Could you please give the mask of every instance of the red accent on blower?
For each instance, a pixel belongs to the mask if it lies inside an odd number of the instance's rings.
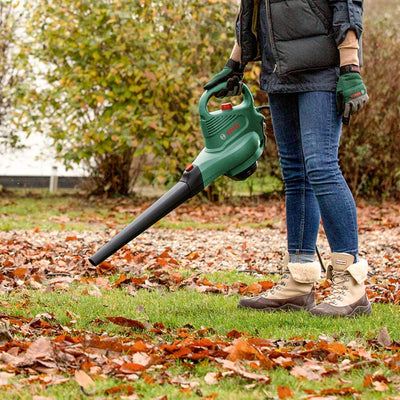
[[[185,170],[187,172],[191,171],[194,167],[193,164],[191,164],[187,166]]]
[[[223,103],[221,106],[221,110],[225,111],[226,110],[232,110],[233,107],[231,103],[230,102],[228,103]]]

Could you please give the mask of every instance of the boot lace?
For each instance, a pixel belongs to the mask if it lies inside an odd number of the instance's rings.
[[[277,291],[281,291],[287,284],[288,279],[289,281],[290,276],[289,272],[285,272],[284,274],[274,287],[268,290],[264,293],[262,295],[263,297],[267,297],[269,294],[273,295]]]
[[[330,295],[325,299],[325,302],[336,306],[339,302],[343,301],[343,296],[345,296],[346,292],[350,288],[346,285],[350,280],[350,276],[347,271],[341,272],[334,271],[332,275],[332,287]]]

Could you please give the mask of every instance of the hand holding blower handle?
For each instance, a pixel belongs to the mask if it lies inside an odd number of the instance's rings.
[[[242,93],[242,81],[246,65],[234,60],[230,58],[227,62],[224,68],[207,83],[204,87],[205,90],[209,90],[222,83],[226,81],[226,87],[214,93],[215,97],[220,98],[226,97],[237,96]]]

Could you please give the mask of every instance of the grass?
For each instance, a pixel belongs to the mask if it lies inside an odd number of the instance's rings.
[[[249,196],[251,197],[257,195],[269,193],[280,192],[283,190],[283,184],[282,180],[275,177],[273,177],[256,173],[256,174],[243,181],[232,182],[232,191],[234,195],[239,196]]]
[[[60,191],[56,193],[51,193],[46,190],[13,190],[9,196],[0,197],[0,231],[40,229],[44,231],[57,230],[73,230],[80,231],[103,230],[109,227],[124,227],[136,217],[132,212],[119,212],[112,209],[119,205],[119,199],[102,200],[86,197],[76,191]],[[182,229],[192,228],[215,229],[225,229],[230,216],[222,216],[217,223],[209,223],[192,219],[189,215],[185,215],[185,220],[179,221],[168,220],[168,216],[155,224],[159,228]],[[247,223],[240,225],[255,228],[269,226],[272,221],[260,221],[260,223]],[[120,201],[127,205],[138,203],[137,199],[122,198]],[[156,199],[144,199],[150,204]]]
[[[374,316],[365,316],[354,319],[317,318],[309,316],[306,312],[286,313],[263,313],[236,308],[240,295],[225,296],[212,294],[204,294],[193,291],[180,290],[173,292],[165,292],[141,290],[133,298],[125,289],[102,290],[102,297],[97,297],[87,294],[87,286],[77,286],[63,291],[44,293],[38,291],[16,292],[7,298],[7,313],[15,315],[19,314],[29,317],[45,312],[53,313],[61,325],[66,325],[69,320],[64,310],[67,310],[78,316],[76,328],[100,332],[104,328],[92,322],[99,318],[103,319],[107,316],[122,316],[142,321],[148,321],[152,324],[159,322],[172,329],[189,324],[196,329],[203,327],[212,327],[218,334],[225,335],[232,330],[243,331],[255,336],[286,339],[297,336],[307,338],[318,338],[319,334],[338,335],[338,340],[348,342],[361,335],[365,339],[376,336],[382,327],[387,327],[392,340],[400,340],[400,333],[398,326],[400,315],[399,307],[391,305],[374,305]],[[222,282],[228,284],[232,282],[257,282],[257,278],[248,276],[245,280],[242,273],[230,272],[204,275],[212,282]],[[107,325],[107,331],[111,334],[117,334],[122,328],[118,326]],[[229,276],[229,279],[221,280],[222,275]]]
[[[105,318],[119,316],[153,324],[161,323],[172,331],[189,324],[194,331],[204,328],[212,328],[216,334],[223,338],[232,330],[246,332],[252,336],[272,339],[301,337],[307,339],[317,339],[321,334],[337,337],[338,341],[345,343],[355,340],[366,345],[368,340],[376,337],[382,327],[386,327],[392,340],[400,341],[400,333],[398,326],[400,315],[399,307],[392,305],[373,305],[373,316],[365,316],[355,319],[335,319],[310,317],[306,312],[268,313],[237,309],[238,295],[202,294],[194,291],[180,290],[174,292],[138,290],[134,297],[124,288],[108,290],[100,287],[101,297],[93,296],[87,284],[74,284],[67,288],[54,290],[51,286],[44,292],[23,287],[16,289],[8,295],[0,294],[0,312],[10,315],[32,317],[45,312],[52,313],[62,326],[69,326],[70,320],[67,311],[76,317],[76,323],[71,327],[77,331],[131,337],[144,333],[110,323]],[[187,381],[200,383],[198,388],[192,390],[191,394],[182,392],[181,387],[161,382],[158,372],[150,372],[156,383],[150,383],[142,377],[134,382],[124,382],[112,377],[96,378],[93,398],[123,398],[124,393],[106,396],[105,390],[123,383],[132,385],[142,399],[152,399],[166,395],[171,399],[227,399],[232,400],[263,399],[278,399],[277,386],[288,386],[295,392],[293,399],[304,398],[306,389],[318,391],[346,386],[351,386],[362,393],[360,399],[387,399],[398,393],[392,388],[382,393],[364,386],[365,375],[375,373],[389,377],[395,373],[382,365],[354,370],[339,377],[352,384],[338,381],[338,376],[327,377],[320,381],[302,381],[291,375],[290,371],[280,368],[266,372],[271,378],[271,385],[248,386],[250,382],[236,376],[223,378],[217,385],[207,385],[204,380],[207,373],[224,370],[209,361],[204,361],[197,364],[183,363],[168,367],[167,373],[174,377],[184,376]],[[0,197],[1,220],[0,230],[26,229],[31,230],[38,228],[42,230],[60,229],[86,230],[107,228],[109,223],[125,225],[132,220],[132,213],[117,212],[110,205],[118,204],[118,200],[109,203],[95,199],[88,199],[71,192],[50,193],[41,191],[21,194],[18,190],[11,197]],[[26,374],[22,373],[13,377],[8,387],[0,386],[0,398],[15,399],[32,399],[32,394],[58,399],[83,399],[87,397],[81,390],[73,377],[67,383],[46,386],[34,381],[28,384],[23,380],[33,376],[27,369]],[[236,282],[252,283],[269,278],[237,272],[220,271],[203,275],[211,282],[229,284]],[[189,215],[187,220],[175,222],[160,221],[158,226],[179,229],[194,227],[210,229],[224,229],[224,216],[219,225],[192,220]],[[168,333],[156,336],[146,332],[152,341],[171,341],[172,337]],[[179,271],[185,278],[190,276],[190,270]],[[110,282],[115,282],[120,274],[110,277]],[[261,222],[250,226],[255,228],[263,226]],[[27,340],[22,334],[20,339]]]
[[[98,320],[106,321],[106,317],[121,316],[152,324],[159,322],[172,330],[190,324],[194,331],[205,327],[215,329],[215,335],[224,336],[232,330],[246,332],[252,336],[273,339],[287,339],[294,338],[317,339],[321,334],[336,335],[339,341],[346,343],[355,340],[365,344],[367,340],[375,337],[382,327],[387,327],[392,339],[400,340],[398,325],[400,314],[399,308],[391,305],[374,305],[373,316],[365,316],[355,319],[336,319],[311,317],[305,312],[267,313],[238,309],[237,305],[240,295],[227,296],[212,294],[201,294],[193,291],[181,290],[170,292],[139,290],[134,298],[125,289],[101,290],[102,298],[88,295],[87,285],[78,284],[63,290],[41,292],[26,289],[15,291],[10,296],[0,295],[1,310],[10,315],[31,317],[44,312],[52,313],[60,324],[64,326],[68,325],[69,319],[66,314],[66,309],[76,317],[75,330],[113,335],[134,336],[140,332],[109,323],[99,324]],[[220,369],[206,360],[197,364],[188,365],[186,362],[167,369],[171,376],[183,376],[190,382],[199,382],[199,387],[190,394],[181,392],[180,387],[167,384],[150,384],[142,378],[129,384],[146,399],[150,399],[165,395],[170,399],[198,399],[217,394],[219,399],[245,400],[250,398],[255,399],[277,398],[277,386],[289,386],[295,393],[295,399],[305,394],[303,389],[318,390],[348,386],[339,382],[336,375],[319,382],[298,380],[285,369],[267,371],[272,380],[270,385],[255,386],[250,389],[244,389],[249,382],[239,377],[228,377],[221,380],[218,385],[208,386],[203,379],[208,372],[214,372]],[[361,399],[386,399],[397,392],[391,390],[382,393],[363,387],[364,378],[367,373],[380,373],[388,376],[392,373],[383,366],[353,370],[340,377],[351,382],[353,388],[362,392]],[[77,399],[84,398],[76,382],[72,381],[46,388],[33,384],[40,395],[53,397],[57,399]],[[259,280],[255,277],[236,272],[204,274],[212,282],[222,282],[227,284],[239,281],[250,283]],[[105,398],[104,389],[122,384],[118,379],[108,378],[104,380],[96,379],[96,398]],[[7,399],[30,399],[32,387],[26,386],[7,391]],[[15,382],[20,382],[23,376],[14,378]],[[162,340],[170,340],[167,334]],[[157,373],[153,373],[153,378],[157,380]],[[98,397],[102,392],[104,397]]]

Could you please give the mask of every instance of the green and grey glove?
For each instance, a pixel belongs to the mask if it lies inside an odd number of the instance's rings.
[[[366,88],[360,75],[360,68],[355,65],[347,65],[340,68],[340,75],[336,89],[337,111],[338,115],[343,114],[342,121],[344,125],[349,125],[350,121],[350,116],[360,110],[369,99]]]
[[[215,94],[215,97],[220,98],[240,95],[242,92],[242,81],[246,65],[236,61],[229,59],[222,71],[215,75],[212,80],[207,83],[204,87],[205,90],[208,90],[214,87],[223,82],[227,82],[227,88],[221,90]]]

